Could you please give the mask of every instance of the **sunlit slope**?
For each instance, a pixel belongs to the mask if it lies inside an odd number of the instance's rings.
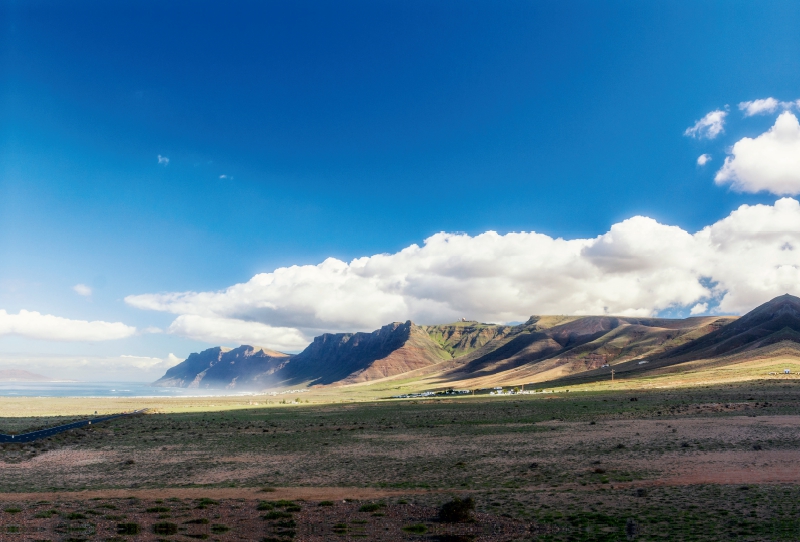
[[[432,388],[449,386],[471,388],[501,385],[542,382],[588,371],[609,371],[601,367],[606,364],[613,366],[629,361],[657,355],[719,329],[735,319],[731,317],[700,317],[681,320],[647,318],[591,317],[532,317],[527,323],[517,326],[493,326],[468,322],[439,326],[427,326],[426,330],[430,333],[431,329],[445,337],[458,337],[452,344],[464,345],[465,341],[492,335],[493,339],[484,341],[483,345],[466,354],[449,361],[383,379],[387,384],[393,381],[404,386],[413,385]]]
[[[754,309],[731,324],[664,354],[659,358],[677,361],[684,361],[721,356],[755,349],[785,341],[800,343],[800,298],[787,294],[776,298]]]
[[[318,337],[301,353],[293,356],[245,346],[226,353],[225,349],[212,349],[193,355],[162,378],[157,384],[235,389],[257,389],[335,385],[366,385],[380,382],[431,388],[454,387],[473,388],[514,384],[533,384],[556,381],[585,382],[610,378],[612,368],[619,379],[668,371],[698,370],[703,367],[723,366],[736,356],[772,355],[770,347],[778,344],[791,356],[800,340],[800,299],[786,294],[767,303],[740,318],[711,316],[677,319],[600,316],[533,316],[525,323],[512,326],[463,321],[449,324],[420,326],[410,322],[395,322],[370,333],[325,334]],[[705,364],[685,365],[702,359]]]
[[[735,372],[737,378],[766,376],[771,372],[783,372],[782,364],[794,365],[800,358],[800,298],[785,294],[760,306],[738,319],[709,333],[705,333],[681,345],[631,361],[614,365],[616,379],[638,379],[690,373],[707,373],[708,378],[716,379],[729,378]],[[604,380],[611,378],[609,369],[599,369],[571,375],[551,375],[562,383]],[[772,367],[773,370],[764,372],[765,367]]]

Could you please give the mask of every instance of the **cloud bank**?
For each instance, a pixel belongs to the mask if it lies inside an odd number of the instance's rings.
[[[293,351],[304,348],[309,342],[301,332],[294,328],[269,326],[255,321],[247,321],[234,318],[224,318],[186,314],[178,317],[170,326],[167,332],[196,340],[219,344],[241,344],[245,343],[258,346],[267,346],[272,349]]]
[[[0,336],[9,335],[16,335],[34,339],[40,339],[58,341],[102,341],[120,339],[132,336],[136,333],[136,328],[117,322],[74,320],[51,315],[46,315],[33,311],[22,310],[17,314],[10,314],[0,308]]]
[[[54,378],[84,381],[119,382],[130,382],[153,381],[162,376],[166,370],[178,364],[183,360],[171,353],[164,358],[151,357],[135,355],[105,356],[33,355],[0,353],[0,368],[22,368]]]
[[[779,195],[793,195],[800,194],[800,124],[796,116],[787,110],[779,115],[774,125],[766,132],[755,138],[743,138],[734,144],[722,167],[715,176],[715,183],[720,184],[730,184],[734,190],[745,192],[767,191]]]
[[[168,331],[202,341],[227,344],[252,343],[277,349],[298,349],[322,331],[371,330],[389,322],[410,319],[418,323],[448,322],[464,317],[491,322],[521,321],[533,314],[609,314],[647,317],[675,307],[699,313],[708,311],[742,313],[775,296],[800,290],[800,202],[786,197],[771,205],[743,205],[725,218],[694,233],[640,215],[613,225],[608,232],[595,238],[566,240],[532,232],[501,234],[490,231],[476,236],[440,233],[396,253],[357,258],[349,263],[330,258],[317,265],[283,267],[220,291],[133,295],[126,298],[127,304],[142,309],[170,312],[178,316]]]

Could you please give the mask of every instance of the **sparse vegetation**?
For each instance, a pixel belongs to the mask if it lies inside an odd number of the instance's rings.
[[[137,535],[141,533],[141,526],[137,523],[130,522],[128,523],[121,523],[117,524],[116,529],[117,534],[122,535],[128,536]]]
[[[415,524],[407,525],[401,528],[402,530],[409,533],[418,534],[422,534],[426,533],[428,529],[427,526],[421,523],[417,523]]]
[[[359,507],[359,512],[375,512],[385,507],[385,503],[368,503]]]
[[[800,447],[791,422],[800,398],[800,387],[788,380],[629,391],[625,387],[571,392],[495,398],[450,398],[412,402],[381,402],[239,409],[217,412],[175,412],[113,422],[114,434],[104,439],[63,435],[63,458],[87,453],[116,460],[89,464],[43,462],[34,469],[5,470],[0,482],[3,492],[39,491],[65,495],[64,489],[165,488],[163,501],[114,499],[87,502],[73,506],[55,497],[48,503],[8,504],[4,507],[22,509],[6,524],[19,524],[18,517],[46,520],[58,514],[77,528],[92,523],[111,525],[110,540],[115,525],[135,521],[145,533],[159,518],[149,509],[168,508],[181,529],[178,536],[210,533],[210,525],[225,523],[234,534],[239,526],[226,516],[233,506],[263,512],[260,535],[288,542],[289,530],[301,536],[305,514],[324,513],[344,519],[348,536],[361,534],[365,526],[391,521],[396,505],[409,514],[426,506],[433,511],[418,521],[423,524],[436,518],[443,492],[467,491],[474,500],[476,522],[484,513],[541,525],[540,540],[574,540],[577,532],[625,539],[630,525],[635,525],[637,541],[663,534],[664,539],[718,540],[720,536],[756,540],[791,539],[800,529],[799,491],[792,480],[767,485],[746,477],[748,469],[734,469],[756,458],[761,469],[783,468]],[[235,503],[213,499],[216,487],[261,489],[266,479],[279,488],[274,497],[283,497],[285,487],[314,485],[402,490],[436,489],[386,499],[386,507],[357,514],[361,506],[378,504],[365,496],[345,495],[318,502],[281,499]],[[206,499],[169,499],[169,488],[194,484],[198,480],[211,480]],[[170,461],[159,462],[159,452],[169,429]],[[14,419],[3,425],[43,424],[42,419]],[[717,482],[731,470],[745,473],[728,484]],[[124,457],[137,458],[135,465],[119,468]],[[85,536],[85,530],[48,537]],[[275,468],[274,457],[292,457]],[[98,516],[98,510],[115,511],[116,516]],[[424,536],[434,541],[439,532],[429,530]],[[2,454],[22,453],[8,446]],[[335,516],[345,506],[351,515]],[[242,457],[253,458],[243,470]],[[407,519],[395,528],[416,524]],[[331,443],[321,454],[320,442]],[[351,518],[367,521],[361,528]],[[341,502],[354,496],[361,502]],[[387,513],[380,520],[372,513]]]

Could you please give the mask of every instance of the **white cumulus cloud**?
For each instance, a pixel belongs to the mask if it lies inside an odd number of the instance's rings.
[[[82,284],[78,284],[74,286],[73,287],[73,291],[82,296],[91,296],[92,292],[92,290],[89,286]]]
[[[131,367],[145,371],[164,371],[180,363],[185,360],[179,358],[170,352],[166,358],[160,358],[131,355],[124,355],[120,356],[119,366],[124,366]]]
[[[74,320],[56,316],[43,314],[33,311],[22,310],[17,314],[10,314],[0,308],[0,336],[9,335],[16,335],[36,339],[59,341],[102,341],[126,338],[135,334],[136,328],[117,322]]]
[[[392,321],[413,320],[418,323],[452,322],[463,316],[489,322],[525,321],[531,314],[609,314],[647,317],[666,309],[685,309],[706,303],[714,311],[742,313],[782,293],[800,293],[800,203],[787,197],[771,205],[743,205],[725,218],[694,233],[640,215],[613,225],[608,232],[595,238],[566,240],[532,232],[500,234],[491,231],[475,236],[441,233],[393,254],[379,254],[346,262],[330,258],[317,265],[283,267],[220,291],[132,295],[125,298],[129,306],[178,314],[169,332],[212,343],[249,343],[281,350],[298,349],[322,331],[368,331]]]
[[[712,160],[712,156],[709,154],[703,154],[698,157],[697,161],[697,165],[699,166],[703,166]]]
[[[231,318],[220,318],[187,314],[179,316],[170,326],[167,332],[202,341],[223,344],[246,344],[264,346],[279,350],[299,350],[306,346],[309,341],[296,329],[271,326],[259,322],[247,321]]]
[[[707,114],[693,125],[685,130],[684,135],[697,138],[713,139],[724,131],[725,119],[728,113],[724,110],[715,110]]]
[[[795,114],[785,111],[779,115],[774,125],[766,132],[755,138],[743,138],[734,144],[721,169],[716,173],[715,180],[717,184],[729,183],[734,190],[745,192],[767,191],[779,195],[791,195],[800,194],[800,124]]]
[[[780,105],[780,102],[774,98],[770,97],[768,98],[742,102],[738,105],[739,109],[743,111],[745,117],[755,116],[753,115],[772,113],[777,110]]]
[[[158,163],[160,165],[166,166],[168,165],[170,161],[168,157],[164,156],[163,156],[159,154],[157,157]]]
[[[768,114],[773,113],[780,108],[785,109],[790,109],[794,107],[800,106],[800,100],[793,102],[780,101],[774,98],[770,97],[768,98],[742,102],[738,104],[739,109],[743,112],[745,117],[748,117],[761,114]]]
[[[706,302],[702,303],[698,303],[691,308],[690,313],[692,316],[705,313],[708,311],[708,304],[709,303]]]

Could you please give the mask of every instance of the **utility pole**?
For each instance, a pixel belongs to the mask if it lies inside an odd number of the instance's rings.
[[[611,380],[613,383],[614,379],[614,376],[615,372],[613,368],[611,370]]]

